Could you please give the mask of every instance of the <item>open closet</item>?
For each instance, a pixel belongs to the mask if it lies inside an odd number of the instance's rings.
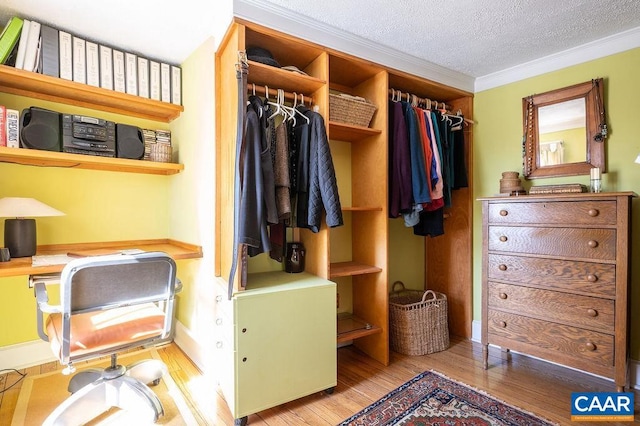
[[[470,186],[452,192],[451,204],[444,212],[444,234],[434,238],[413,236],[400,219],[388,219],[389,102],[391,89],[447,104],[451,115],[459,113],[472,120],[472,94],[339,52],[236,18],[216,54],[217,233],[216,268],[219,286],[216,310],[220,328],[216,328],[217,355],[225,370],[221,386],[234,416],[241,419],[251,413],[318,391],[331,392],[336,383],[336,347],[351,343],[383,365],[389,364],[389,293],[394,280],[403,280],[407,288],[429,288],[446,294],[449,301],[449,327],[452,334],[470,338],[472,314],[471,222],[472,218],[471,163],[472,125],[462,125],[465,138],[464,160]],[[299,227],[286,228],[286,240],[303,243],[306,255],[304,273],[286,273],[282,264],[267,253],[252,257],[238,254],[238,269],[231,284],[232,296],[228,297],[227,288],[234,250],[234,168],[229,166],[236,163],[236,142],[238,89],[236,75],[239,54],[254,46],[269,50],[281,68],[248,59],[247,93],[281,106],[280,119],[293,119],[287,111],[302,101],[323,117],[336,177],[343,225],[329,227],[323,214],[318,231]],[[365,99],[376,108],[368,127],[331,120],[330,94],[341,93]],[[255,320],[264,329],[260,338],[251,336],[251,327],[244,322],[249,310],[260,313]],[[246,375],[244,370],[261,371],[257,376]],[[265,381],[264,372],[274,372]]]

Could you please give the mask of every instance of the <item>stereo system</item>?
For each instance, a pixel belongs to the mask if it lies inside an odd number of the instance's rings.
[[[78,115],[62,114],[62,146],[63,152],[94,155],[108,157],[116,157],[116,145],[115,124],[114,122],[96,118]]]
[[[22,111],[20,123],[20,146],[25,148],[109,157],[114,157],[132,159],[141,159],[144,155],[144,139],[142,130],[135,126],[115,123],[111,121],[93,117],[60,113],[36,107],[31,107]]]

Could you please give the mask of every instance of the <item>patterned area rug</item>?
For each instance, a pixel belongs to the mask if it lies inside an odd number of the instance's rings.
[[[446,425],[507,425],[520,426],[553,425],[529,413],[518,409],[459,382],[454,381],[436,372],[429,371],[420,374],[374,403],[343,422],[338,426],[404,425],[409,426]]]

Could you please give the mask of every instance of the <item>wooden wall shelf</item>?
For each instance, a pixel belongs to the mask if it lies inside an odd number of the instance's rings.
[[[147,174],[169,175],[176,174],[184,169],[184,165],[180,164],[105,157],[29,149],[0,147],[0,161],[25,165],[52,167],[73,168],[125,172]]]
[[[108,254],[128,249],[139,249],[145,251],[159,251],[167,253],[176,260],[202,258],[202,247],[168,239],[154,239],[152,240],[141,240],[106,242],[62,244],[37,246],[37,256],[55,255],[81,252],[87,256]],[[53,273],[62,271],[64,264],[59,264],[33,267],[31,257],[12,259],[8,262],[0,262],[0,277]]]
[[[17,95],[88,108],[163,122],[169,122],[178,117],[184,110],[184,106],[154,100],[87,85],[54,77],[18,69],[4,65],[0,65],[0,91]]]

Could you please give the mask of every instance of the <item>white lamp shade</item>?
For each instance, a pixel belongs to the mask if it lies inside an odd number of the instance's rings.
[[[33,217],[38,217],[61,216],[66,214],[37,200],[32,198],[9,197],[0,198],[0,217],[18,218]]]

